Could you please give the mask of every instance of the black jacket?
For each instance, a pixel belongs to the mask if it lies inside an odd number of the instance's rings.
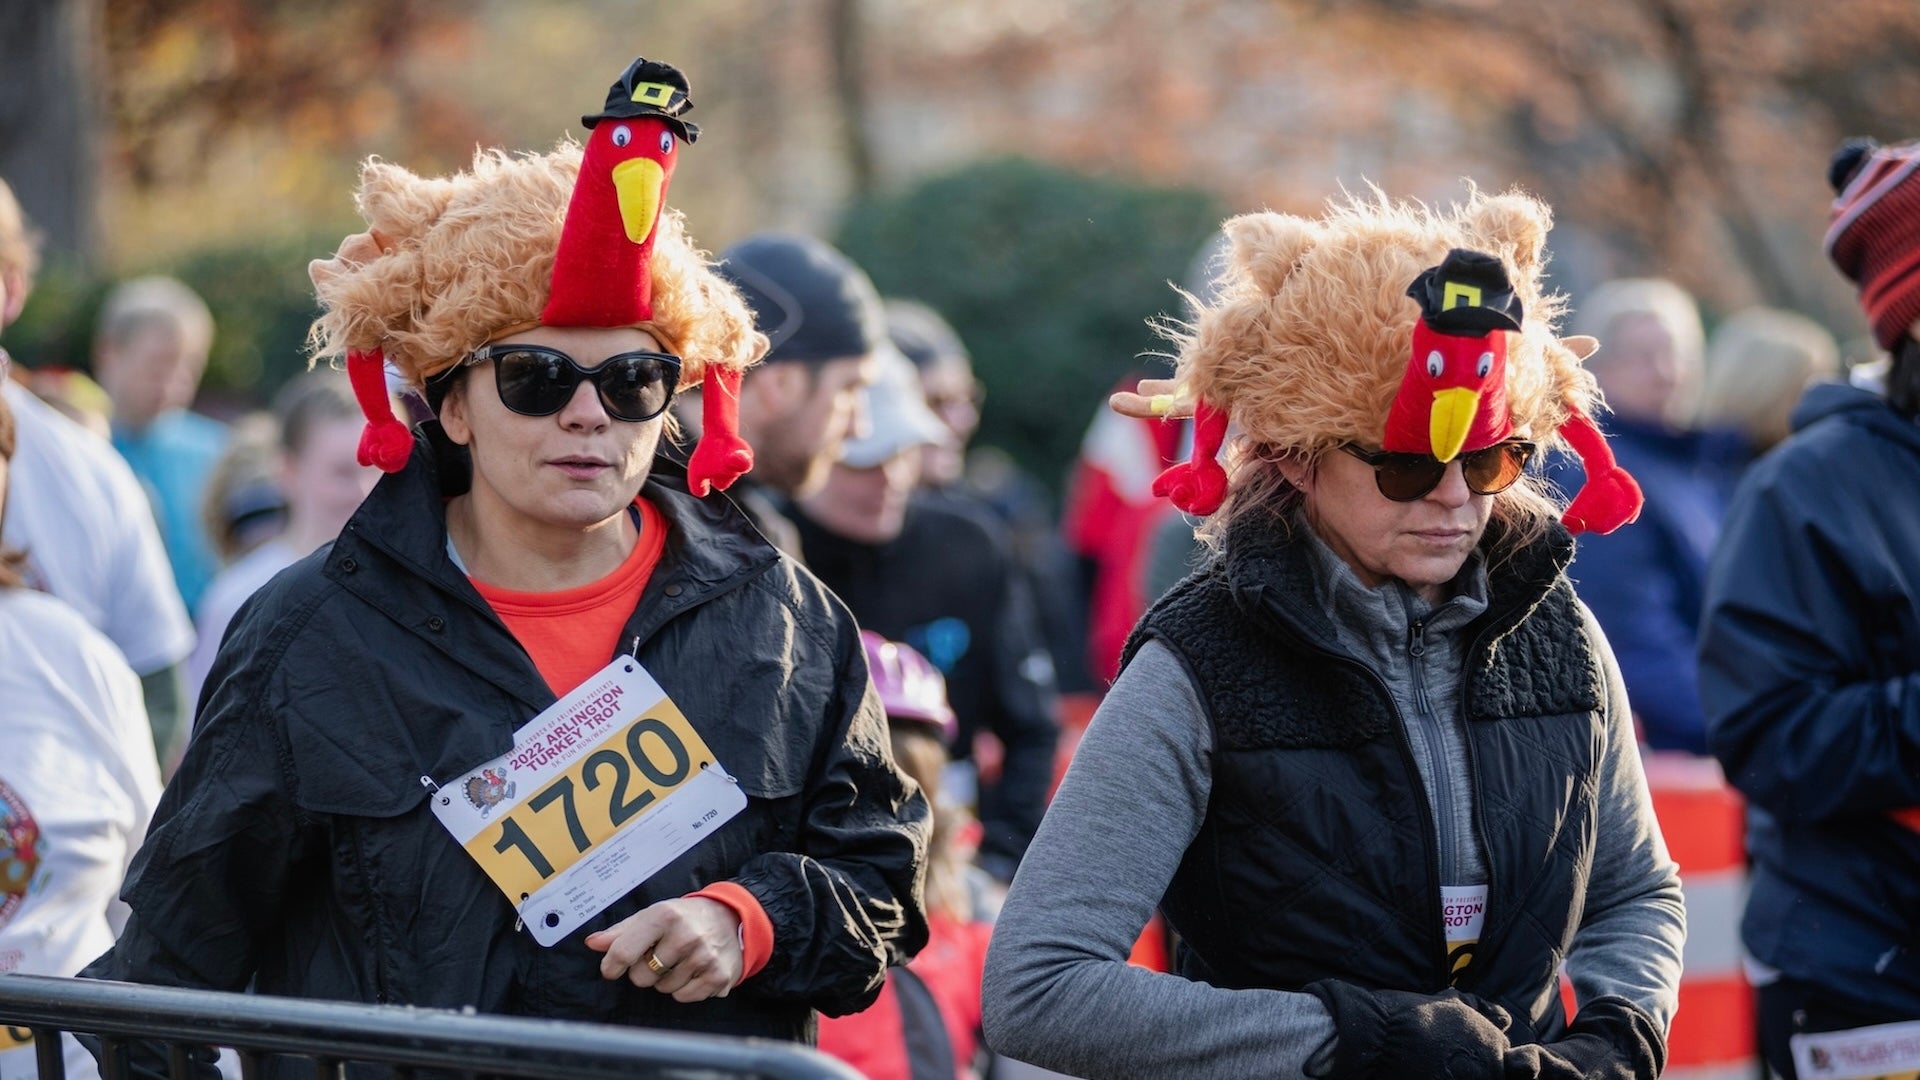
[[[1166,893],[1162,908],[1186,941],[1186,975],[1223,987],[1296,989],[1333,977],[1367,988],[1441,993],[1453,981],[1441,927],[1439,867],[1433,820],[1389,690],[1370,670],[1347,656],[1312,586],[1303,530],[1241,528],[1229,542],[1230,555],[1180,584],[1150,610],[1128,644],[1126,659],[1150,636],[1170,646],[1188,668],[1214,728],[1214,781],[1207,816]],[[1458,986],[1507,1007],[1547,1042],[1564,1027],[1557,971],[1580,923],[1596,839],[1596,763],[1609,735],[1603,675],[1564,568],[1571,555],[1570,537],[1557,527],[1549,538],[1491,563],[1486,611],[1468,626],[1463,712],[1490,881],[1485,929]]]
[[[1700,656],[1701,686],[1711,744],[1732,783],[1748,798],[1748,847],[1754,866],[1742,937],[1753,958],[1886,1020],[1920,1019],[1920,821],[1902,826],[1889,812],[1920,806],[1920,422],[1895,412],[1877,394],[1841,385],[1812,387],[1796,411],[1794,436],[1751,468],[1735,496],[1707,580]]]
[[[692,499],[675,467],[660,458],[643,492],[668,521],[667,547],[620,639],[679,705],[749,797],[748,808],[636,890],[549,950],[518,930],[511,904],[433,818],[421,778],[454,778],[508,750],[514,730],[556,700],[527,655],[448,557],[442,493],[424,447],[405,471],[384,478],[334,544],[284,572],[243,608],[223,644],[184,764],[164,795],[123,891],[133,916],[115,948],[86,971],[96,977],[322,998],[395,1003],[811,1040],[814,1009],[840,1015],[874,1001],[886,970],[926,942],[921,891],[928,808],[893,765],[852,617],[815,579],[764,542],[725,499]],[[726,998],[690,1005],[601,976],[583,937],[659,900],[681,896],[722,878],[743,884],[763,905],[776,934],[771,961]]]
[[[1057,701],[1053,673],[1026,581],[1008,551],[1003,527],[996,522],[917,495],[909,506],[900,536],[874,546],[835,535],[799,511],[793,517],[809,567],[849,606],[862,627],[917,648],[943,672],[959,725],[953,755],[969,759],[976,733],[992,733],[1005,747],[998,781],[981,784],[979,802],[983,833],[979,860],[997,876],[1009,880],[1043,816],[1052,778],[1058,729],[1053,713]]]

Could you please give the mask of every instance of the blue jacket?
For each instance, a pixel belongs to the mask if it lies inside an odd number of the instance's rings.
[[[203,415],[182,409],[163,414],[138,433],[116,428],[111,441],[148,491],[178,588],[189,611],[197,611],[201,594],[221,563],[203,521],[202,505],[213,471],[228,443],[227,426]]]
[[[1696,664],[1697,634],[1708,560],[1717,539],[1731,481],[1745,445],[1735,436],[1717,433],[1679,432],[1615,417],[1606,424],[1615,458],[1640,484],[1647,499],[1639,520],[1611,534],[1580,536],[1570,577],[1603,629],[1615,653],[1647,746],[1706,754],[1705,722],[1700,710]],[[1579,467],[1563,458],[1548,474],[1565,492],[1579,489]]]
[[[1701,689],[1712,747],[1732,783],[1749,799],[1748,847],[1755,866],[1742,937],[1754,959],[1880,1016],[1920,1020],[1920,829],[1899,824],[1888,813],[1920,805],[1920,422],[1895,412],[1877,395],[1835,383],[1811,388],[1794,413],[1795,435],[1752,467],[1735,496],[1708,577],[1700,656]]]

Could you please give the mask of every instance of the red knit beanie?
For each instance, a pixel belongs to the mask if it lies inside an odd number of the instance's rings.
[[[1920,142],[1882,148],[1871,140],[1855,139],[1842,145],[1832,159],[1828,177],[1837,194],[1824,247],[1840,271],[1859,286],[1862,304],[1878,344],[1892,352],[1920,316],[1920,176]]]

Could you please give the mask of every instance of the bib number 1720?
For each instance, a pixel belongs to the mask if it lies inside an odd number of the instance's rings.
[[[546,880],[689,778],[693,770],[692,756],[683,739],[668,722],[656,717],[642,717],[627,728],[623,738],[611,739],[503,818],[492,850],[503,855],[517,851],[540,880]],[[557,868],[547,853],[557,849],[563,864]],[[594,796],[584,799],[576,793],[583,788]]]

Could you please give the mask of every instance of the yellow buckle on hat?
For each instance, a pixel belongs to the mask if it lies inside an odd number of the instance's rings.
[[[677,88],[669,84],[654,82],[637,83],[631,96],[631,102],[665,108],[669,105]]]
[[[1482,291],[1479,287],[1463,283],[1449,281],[1444,283],[1442,310],[1451,310],[1460,306],[1482,307]]]

